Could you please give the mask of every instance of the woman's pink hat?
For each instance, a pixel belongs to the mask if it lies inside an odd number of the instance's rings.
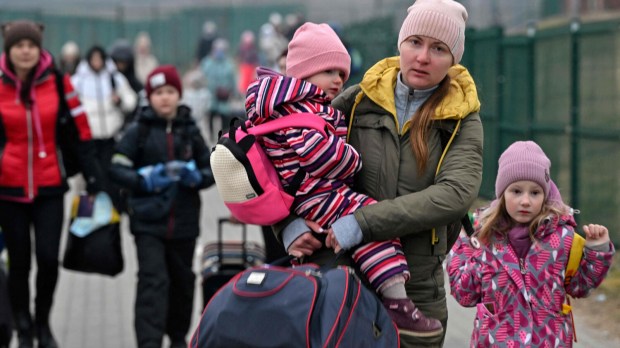
[[[454,58],[454,63],[458,64],[461,60],[464,51],[465,31],[468,14],[464,6],[457,2],[452,0],[417,0],[413,5],[408,8],[408,13],[400,29],[398,40],[398,45],[399,51],[401,43],[412,35],[417,35],[429,37],[439,40],[446,44],[449,48]]]
[[[351,59],[343,43],[333,29],[327,24],[318,24],[306,22],[296,30],[293,37],[288,46],[288,53],[286,59],[286,75],[300,79],[304,79],[322,71],[331,70],[339,70],[345,73],[344,83],[348,80],[350,72]]]
[[[498,164],[499,164],[495,187],[496,197],[500,197],[508,186],[513,183],[519,181],[531,181],[536,183],[542,187],[546,198],[547,198],[550,190],[550,172],[551,162],[539,145],[532,141],[517,141],[508,147],[502,154],[499,159]]]

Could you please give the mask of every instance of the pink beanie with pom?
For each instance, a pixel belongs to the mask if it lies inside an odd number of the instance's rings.
[[[327,23],[318,24],[307,22],[296,30],[293,37],[288,46],[288,52],[286,60],[286,75],[300,79],[304,79],[317,73],[328,70],[339,70],[345,73],[344,83],[348,80],[350,72],[351,59],[344,45],[332,28]]]
[[[458,64],[461,60],[464,50],[465,32],[466,22],[468,14],[465,8],[459,3],[453,0],[417,0],[413,5],[408,8],[408,13],[400,29],[398,40],[398,47],[400,51],[400,46],[404,40],[413,35],[417,35],[429,37],[441,41],[447,45],[454,58],[454,64]]]
[[[536,183],[542,187],[546,198],[547,198],[550,190],[550,172],[551,162],[539,145],[532,141],[517,141],[508,147],[502,154],[499,159],[498,164],[499,164],[495,187],[496,197],[500,197],[508,186],[513,183],[519,181],[531,181]]]

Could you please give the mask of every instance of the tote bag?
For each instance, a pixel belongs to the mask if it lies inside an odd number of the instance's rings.
[[[82,194],[74,198],[71,213],[71,221],[66,244],[63,262],[63,267],[70,270],[88,273],[94,273],[112,276],[119,274],[123,270],[124,262],[121,245],[120,224],[120,216],[114,207],[108,194],[100,191],[93,201],[87,194]]]

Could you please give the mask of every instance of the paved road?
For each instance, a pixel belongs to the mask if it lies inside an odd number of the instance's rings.
[[[123,236],[124,254],[126,263],[124,272],[115,278],[85,274],[62,270],[60,276],[52,318],[52,328],[62,348],[135,348],[135,339],[133,331],[133,306],[135,293],[137,267],[135,257],[135,249],[131,235],[127,231],[127,221],[123,221],[125,229]],[[470,309],[461,308],[449,297],[449,307],[450,319],[445,348],[466,347],[469,339],[473,314]],[[229,215],[225,207],[219,198],[215,187],[203,191],[202,235],[200,239],[201,244],[215,239],[215,229],[217,218]],[[600,333],[595,334],[580,321],[577,313],[579,341],[574,347],[619,347],[620,343],[603,340]],[[197,281],[197,288],[192,331],[200,315],[202,302]],[[248,231],[251,240],[261,241],[260,230],[255,226],[250,226]],[[198,257],[196,257],[196,269],[198,269]],[[16,347],[15,339],[12,346]]]

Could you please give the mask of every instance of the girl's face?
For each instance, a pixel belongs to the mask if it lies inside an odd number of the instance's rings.
[[[178,90],[170,85],[165,85],[156,89],[151,93],[150,98],[150,103],[152,107],[157,114],[159,116],[166,119],[171,119],[176,116],[177,108],[180,98]]]
[[[330,100],[333,100],[342,90],[344,83],[345,72],[337,70],[327,70],[313,75],[305,79],[307,81],[317,86],[325,92]]]
[[[16,73],[19,75],[23,74],[26,75],[38,64],[40,57],[41,50],[34,42],[28,39],[22,39],[12,46],[11,47],[9,53],[9,58],[13,65]]]
[[[438,85],[444,78],[447,74],[449,69],[453,64],[453,57],[447,45],[438,40],[423,36],[413,35],[404,40],[400,46],[400,67],[404,82],[409,87],[415,89],[427,89]]]
[[[528,224],[537,216],[541,213],[545,198],[543,188],[537,183],[530,181],[517,181],[508,186],[504,192],[504,196],[507,212],[514,222],[521,224]]]
[[[93,70],[97,72],[100,71],[104,67],[104,63],[103,58],[100,53],[96,52],[94,52],[91,56],[89,62],[89,64]]]

